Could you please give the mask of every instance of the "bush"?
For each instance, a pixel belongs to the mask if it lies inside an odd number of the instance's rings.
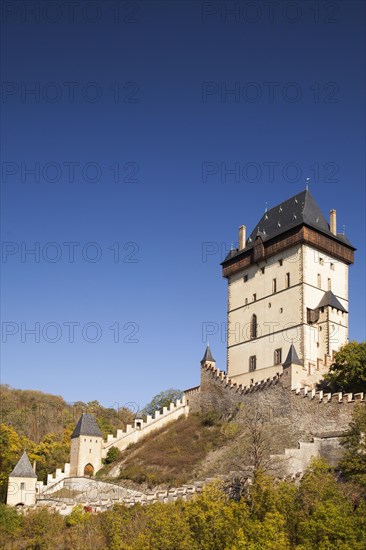
[[[112,446],[108,451],[106,457],[104,461],[105,464],[110,464],[114,462],[116,462],[120,459],[122,454],[120,450],[116,447]]]
[[[201,418],[201,422],[203,426],[213,426],[218,424],[220,420],[220,416],[218,412],[213,410],[210,410],[203,413],[202,412]]]

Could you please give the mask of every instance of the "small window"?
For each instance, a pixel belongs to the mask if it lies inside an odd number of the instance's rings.
[[[251,340],[257,337],[257,317],[254,313],[251,318],[250,333]]]
[[[321,275],[319,274],[317,274],[317,284],[318,288],[321,288]]]
[[[248,281],[248,275],[244,275],[243,277],[243,281],[244,283]]]
[[[22,491],[26,490],[25,489],[25,482],[21,482],[20,485],[21,492]]]
[[[328,290],[331,290],[331,278],[328,278]]]
[[[90,442],[92,442],[92,439],[90,439]]]
[[[256,356],[254,355],[249,357],[249,372],[254,372],[252,371],[256,370]]]
[[[256,299],[257,295],[255,294],[253,294],[252,299],[252,301],[256,301]]]
[[[274,365],[278,365],[282,363],[282,350],[281,348],[274,350]]]
[[[268,308],[271,308],[271,303],[268,303]]]
[[[265,272],[265,267],[262,267],[261,269],[261,273],[264,274]]]
[[[279,261],[279,266],[282,266],[283,265],[283,261],[281,258]]]
[[[282,314],[283,313],[283,309],[282,306],[279,310],[279,313]]]
[[[89,453],[93,452],[91,451],[93,450],[89,449]]]
[[[320,265],[324,265],[324,260],[321,256],[319,259],[319,261]]]
[[[84,442],[86,442],[86,438],[85,437]]]
[[[277,283],[276,279],[273,279],[272,284],[272,292],[275,293],[277,292]]]
[[[248,303],[248,298],[245,298],[245,305],[249,304]]]
[[[98,443],[98,440],[95,440],[96,443]]]
[[[330,263],[330,269],[333,270],[335,269],[334,264],[335,263]]]
[[[290,272],[286,273],[286,288],[289,288],[290,286],[290,273],[288,273]]]

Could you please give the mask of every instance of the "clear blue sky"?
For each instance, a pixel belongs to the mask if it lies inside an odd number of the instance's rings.
[[[365,113],[364,2],[293,2],[282,2],[270,9],[264,2],[120,2],[90,2],[75,1],[72,14],[62,2],[15,2],[2,4],[2,271],[2,319],[3,323],[2,382],[15,387],[36,389],[62,395],[68,402],[97,399],[105,405],[133,402],[143,405],[155,394],[169,387],[186,388],[199,384],[199,365],[206,343],[204,323],[216,323],[218,330],[209,340],[219,367],[225,369],[226,280],[221,277],[220,261],[237,238],[237,227],[245,223],[250,231],[265,210],[303,189],[309,176],[310,190],[327,218],[331,208],[337,209],[339,230],[345,225],[347,235],[357,249],[355,265],[350,268],[350,339],[365,339]],[[237,10],[226,14],[225,4]],[[25,10],[37,4],[36,13]],[[36,335],[25,332],[35,327]]]

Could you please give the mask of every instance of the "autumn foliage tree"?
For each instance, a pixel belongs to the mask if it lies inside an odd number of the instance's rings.
[[[325,378],[329,382],[333,384],[342,391],[360,392],[366,390],[366,342],[359,343],[355,342],[351,342],[341,347],[335,354],[334,362]]]

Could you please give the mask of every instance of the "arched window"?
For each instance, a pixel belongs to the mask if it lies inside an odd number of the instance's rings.
[[[251,338],[253,339],[257,337],[257,317],[254,313],[251,318],[251,322],[250,333]]]

